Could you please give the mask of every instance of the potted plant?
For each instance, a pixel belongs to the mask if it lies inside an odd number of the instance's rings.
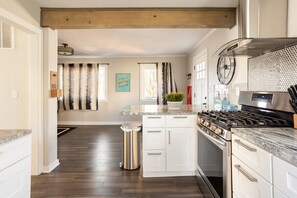
[[[184,94],[179,92],[177,93],[170,93],[165,95],[166,101],[167,99],[167,104],[169,109],[178,109],[180,108],[183,101],[184,95]]]

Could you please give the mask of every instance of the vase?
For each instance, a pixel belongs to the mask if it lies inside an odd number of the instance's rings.
[[[183,101],[171,102],[173,101],[167,101],[168,110],[169,109],[180,109]]]

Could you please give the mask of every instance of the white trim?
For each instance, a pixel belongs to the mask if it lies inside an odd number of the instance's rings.
[[[181,54],[177,55],[142,55],[120,56],[94,56],[82,55],[64,56],[59,55],[58,58],[59,59],[96,59],[113,58],[163,58],[180,57],[185,57],[188,55],[186,54]]]
[[[43,170],[43,99],[42,101],[43,93],[43,89],[42,84],[43,80],[42,65],[43,65],[42,60],[42,31],[39,26],[36,26],[30,23],[10,12],[0,7],[0,19],[4,22],[8,23],[16,28],[29,34],[28,38],[29,40],[29,48],[28,55],[29,59],[27,64],[29,65],[29,70],[27,74],[29,77],[28,88],[29,86],[28,115],[28,126],[32,131],[32,166],[31,175],[39,175]]]
[[[201,39],[197,42],[187,54],[187,55],[191,54],[194,50],[198,48],[199,44],[200,45],[214,33],[217,29],[214,28],[212,29]]]
[[[58,125],[121,125],[125,123],[131,122],[135,122],[133,121],[58,121]]]
[[[60,165],[60,163],[58,159],[56,160],[47,166],[44,166],[43,171],[43,173],[49,173],[53,170],[58,166]]]

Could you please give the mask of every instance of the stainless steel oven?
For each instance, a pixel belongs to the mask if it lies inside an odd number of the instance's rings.
[[[207,128],[203,126],[197,124],[198,140],[198,152],[197,177],[200,189],[202,190],[205,197],[226,198],[232,198],[232,188],[231,161],[231,141],[228,141],[222,138]]]

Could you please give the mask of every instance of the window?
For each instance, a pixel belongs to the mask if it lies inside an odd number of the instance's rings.
[[[0,48],[13,48],[13,27],[7,24],[0,21]]]
[[[202,62],[201,62],[197,65],[196,66],[196,74],[197,80],[202,79],[206,78],[205,77],[205,61]]]
[[[143,100],[155,100],[157,97],[157,71],[156,64],[140,64],[140,99]]]
[[[98,87],[99,91],[98,92],[98,97],[99,101],[107,101],[107,66],[106,64],[102,65],[104,64],[99,64],[99,70]]]

